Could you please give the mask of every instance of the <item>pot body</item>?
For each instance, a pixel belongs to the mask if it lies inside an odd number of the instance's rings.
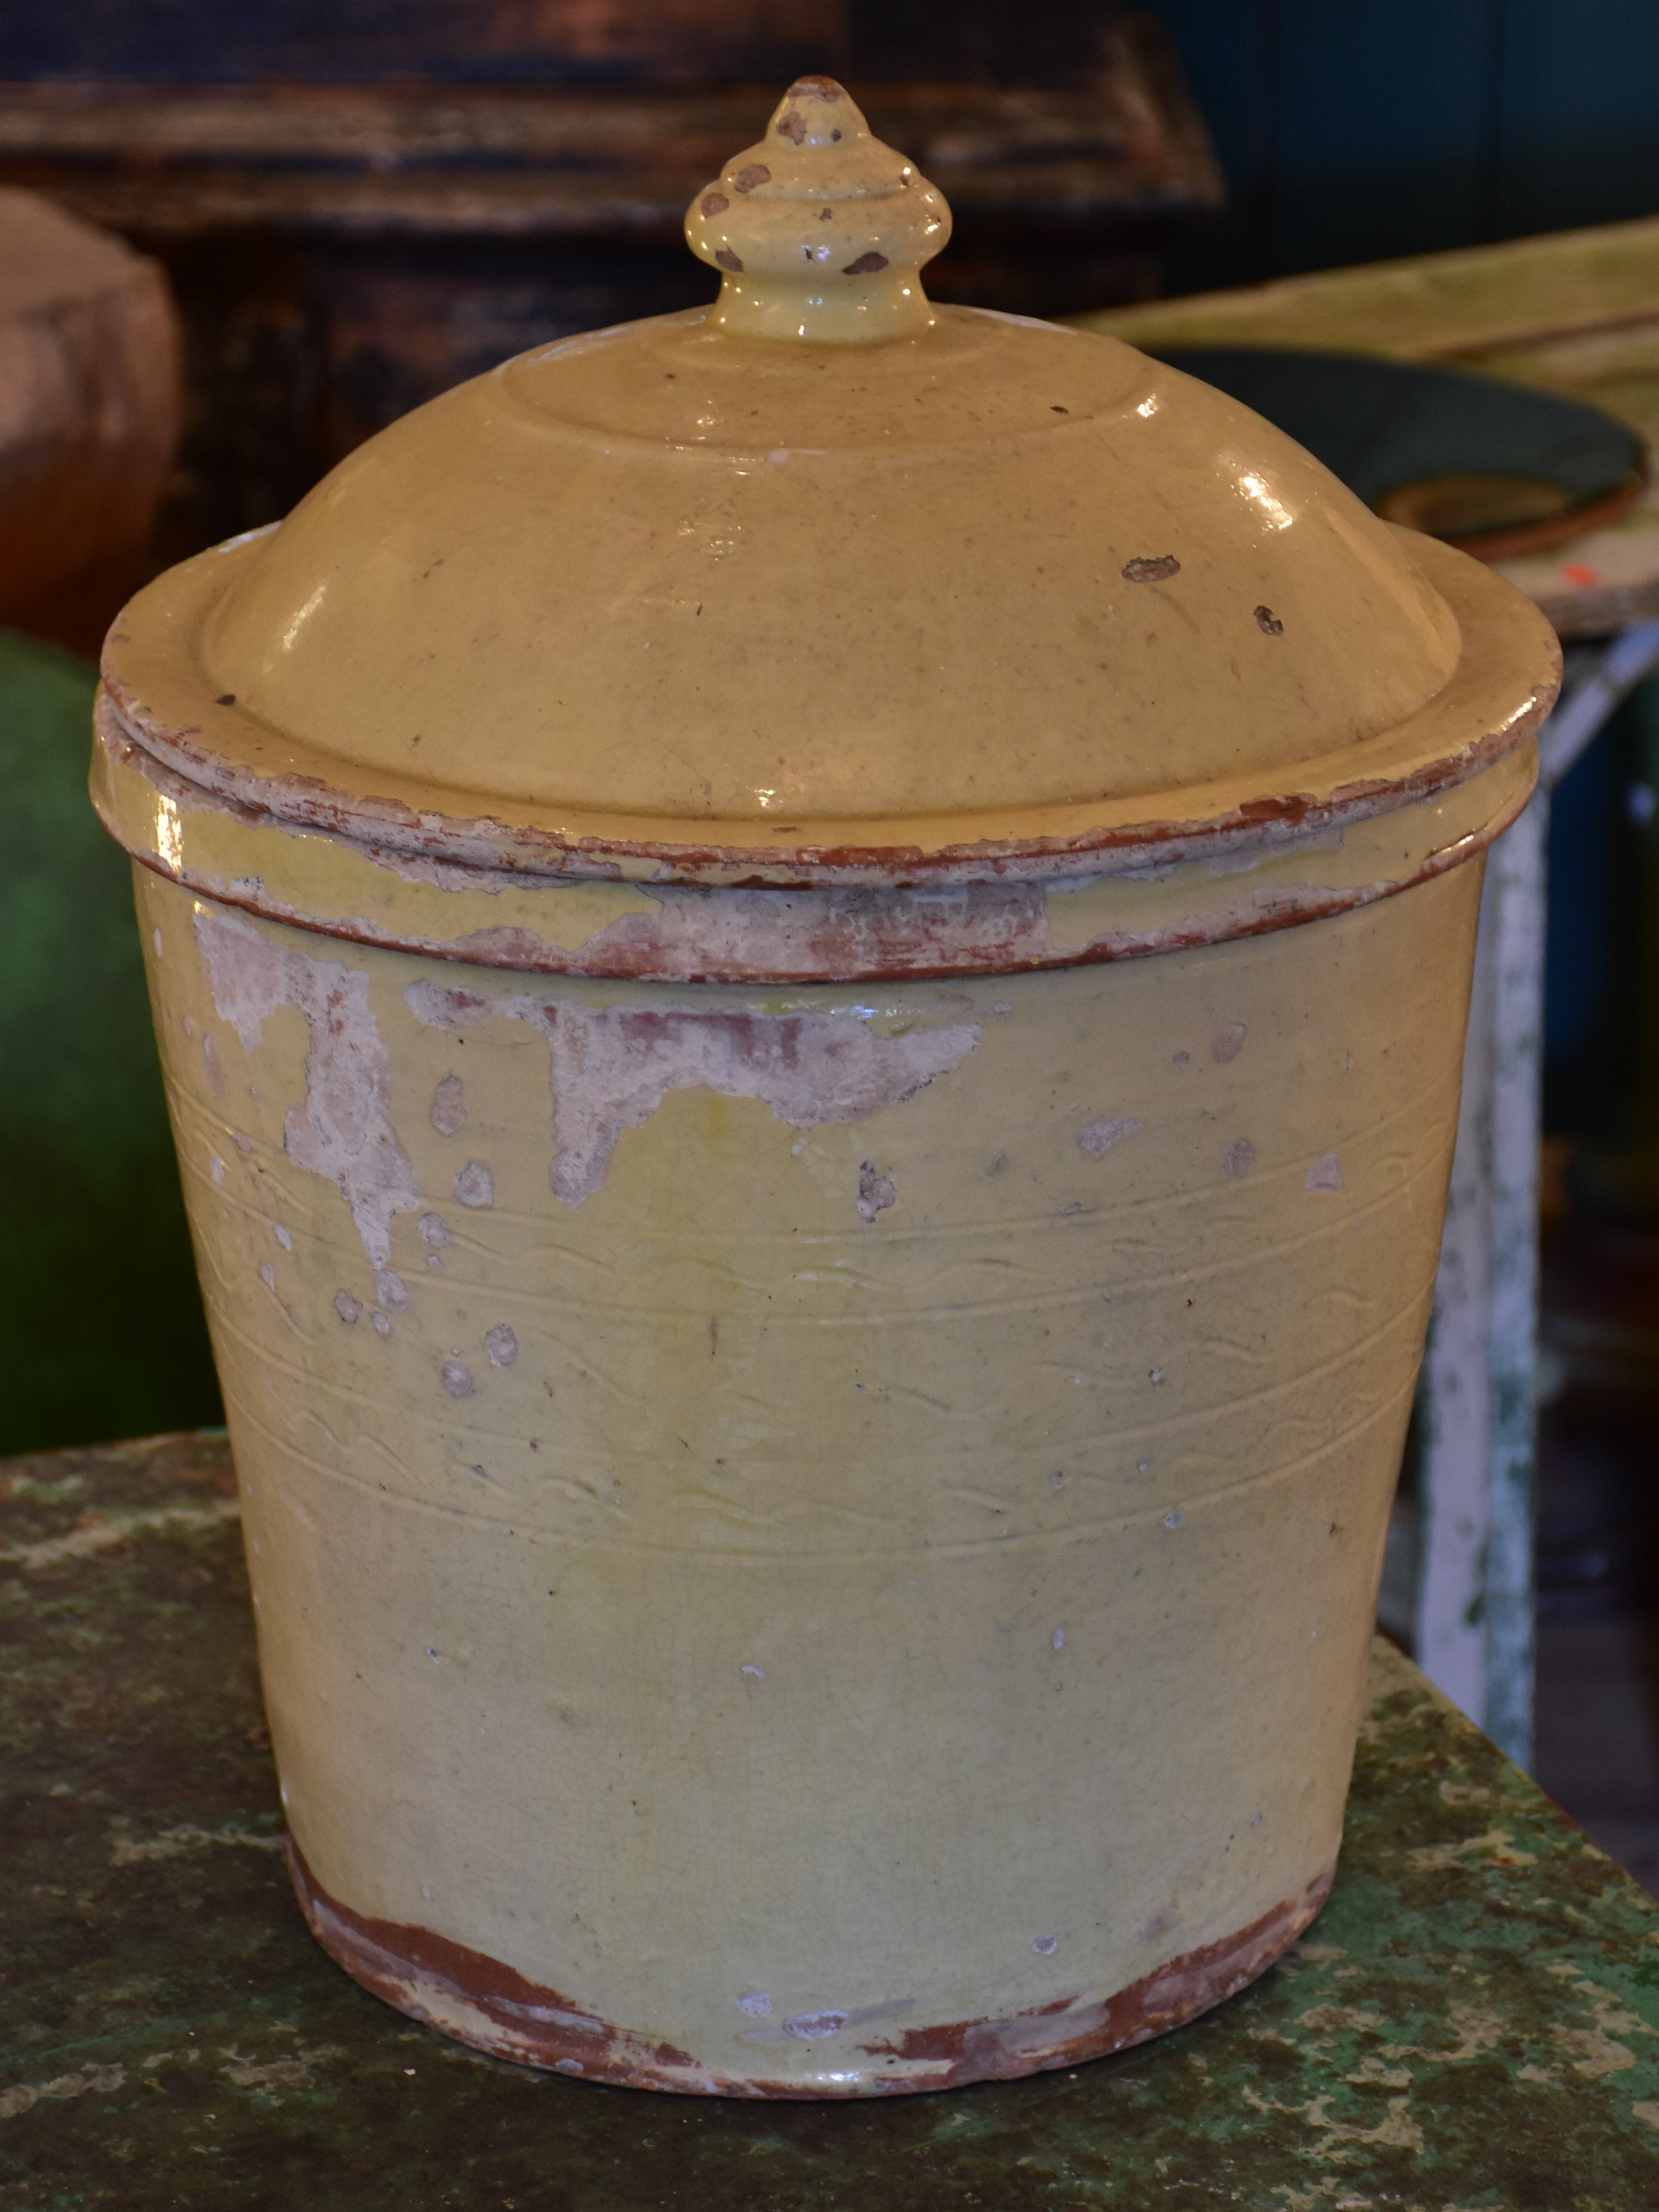
[[[244,1500],[264,1686],[302,1899],[334,1955],[404,2009],[501,2055],[659,2088],[790,2096],[916,2090],[1073,2062],[1176,2023],[1257,1973],[1317,1910],[1337,1851],[1385,1526],[1431,1293],[1455,1124],[1480,867],[1478,859],[1395,896],[1290,929],[1145,958],[997,977],[764,988],[533,977],[333,940],[239,913],[135,871],[170,1097]]]

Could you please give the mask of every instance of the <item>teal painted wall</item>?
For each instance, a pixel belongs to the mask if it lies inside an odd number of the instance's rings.
[[[1213,135],[1234,195],[1231,215],[1169,271],[1170,290],[1188,290],[1659,212],[1659,0],[1156,0]]]

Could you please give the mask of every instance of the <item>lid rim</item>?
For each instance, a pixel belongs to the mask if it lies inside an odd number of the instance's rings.
[[[416,807],[395,796],[358,793],[294,769],[267,775],[207,744],[202,723],[241,714],[208,696],[208,681],[188,653],[181,608],[134,673],[175,708],[199,711],[204,720],[172,723],[141,699],[117,664],[117,647],[131,644],[118,619],[105,648],[103,682],[111,708],[126,735],[157,762],[213,795],[277,822],[328,832],[373,848],[514,875],[784,887],[1027,880],[1157,865],[1386,814],[1482,774],[1533,734],[1553,703],[1560,679],[1560,648],[1542,617],[1507,584],[1465,555],[1412,532],[1413,555],[1457,616],[1464,645],[1456,670],[1436,696],[1399,722],[1344,750],[1314,756],[1291,770],[1204,782],[1131,799],[994,810],[1003,835],[974,837],[972,813],[803,822],[791,845],[755,842],[748,821],[706,824],[731,836],[685,834],[705,824],[573,810],[556,826],[540,808],[501,806],[471,817]],[[289,743],[289,757],[298,764],[326,758]],[[1416,725],[1437,744],[1401,746]],[[1006,834],[1027,821],[1028,834]]]

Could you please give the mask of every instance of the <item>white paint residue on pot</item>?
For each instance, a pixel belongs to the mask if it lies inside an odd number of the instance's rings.
[[[1077,1141],[1088,1157],[1098,1158],[1115,1145],[1133,1134],[1142,1127],[1140,1120],[1133,1117],[1101,1118],[1090,1122],[1079,1131]]]
[[[595,1010],[516,997],[501,1002],[501,1011],[541,1025],[549,1038],[557,1152],[550,1169],[550,1188],[567,1205],[579,1206],[602,1186],[611,1155],[621,1131],[642,1126],[670,1091],[704,1086],[727,1097],[758,1098],[785,1124],[798,1128],[853,1121],[902,1101],[963,1060],[980,1039],[977,1024],[891,1036],[878,1036],[860,1016],[810,1013],[766,1014],[623,1006]]]
[[[779,1013],[623,1006],[594,1009],[519,995],[495,1000],[422,979],[407,987],[403,996],[412,1014],[429,1026],[453,1031],[479,1024],[495,1012],[541,1026],[549,1040],[557,1151],[550,1168],[550,1187],[569,1206],[580,1205],[602,1186],[616,1141],[623,1129],[641,1127],[672,1091],[707,1087],[725,1096],[758,1097],[787,1126],[805,1129],[831,1121],[848,1122],[905,1099],[961,1062],[980,1041],[978,1024],[883,1037],[860,1014]],[[860,1190],[859,1206],[866,1221],[892,1200]]]
[[[289,1107],[284,1121],[283,1148],[294,1164],[337,1184],[347,1203],[385,1304],[400,1310],[408,1296],[390,1269],[392,1218],[418,1206],[413,1168],[388,1120],[388,1059],[369,1005],[368,975],[338,962],[310,958],[270,942],[249,924],[230,915],[199,911],[194,919],[197,939],[217,1012],[250,1053],[261,1041],[264,1020],[285,1006],[300,1012],[308,1026],[305,1101]]]
[[[471,1209],[481,1210],[493,1206],[495,1197],[493,1175],[488,1164],[473,1159],[457,1173],[453,1180],[453,1194],[459,1203]]]
[[[443,1136],[455,1136],[465,1125],[466,1118],[464,1085],[459,1075],[445,1075],[435,1087],[429,1117],[433,1127]]]
[[[1334,1152],[1319,1156],[1310,1165],[1305,1181],[1305,1187],[1310,1191],[1336,1193],[1346,1188],[1338,1154]]]
[[[422,978],[406,986],[403,995],[410,1012],[426,1025],[453,1031],[489,1018],[492,1010],[491,1000],[477,992],[442,986]],[[442,1134],[454,1133],[465,1115],[462,1081],[458,1076],[446,1075],[434,1091],[433,1121]],[[453,1111],[457,1116],[451,1127],[448,1117]]]
[[[878,1213],[896,1204],[896,1188],[891,1179],[878,1173],[872,1162],[866,1161],[861,1164],[856,1206],[859,1214],[867,1225],[873,1224]]]

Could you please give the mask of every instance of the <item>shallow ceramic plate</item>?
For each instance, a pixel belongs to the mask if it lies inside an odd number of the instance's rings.
[[[1636,501],[1646,482],[1646,453],[1640,437],[1613,416],[1580,402],[1468,373],[1362,356],[1278,348],[1228,347],[1158,349],[1158,357],[1241,400],[1304,445],[1384,518],[1423,530],[1482,558],[1494,560],[1542,550],[1606,523]]]

